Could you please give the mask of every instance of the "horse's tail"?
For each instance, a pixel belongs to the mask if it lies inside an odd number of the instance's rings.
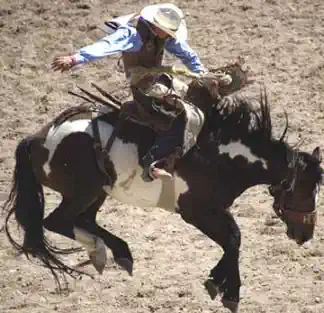
[[[64,275],[66,273],[71,274],[73,270],[61,262],[54,254],[58,251],[49,244],[44,235],[43,222],[45,206],[43,188],[40,182],[37,178],[33,170],[30,149],[33,137],[27,137],[21,141],[17,147],[15,156],[16,162],[13,179],[13,185],[8,198],[4,205],[4,210],[8,212],[5,222],[5,230],[10,242],[20,253],[24,253],[28,257],[33,256],[38,258],[44,266],[50,269],[60,288],[59,278],[56,272],[56,269]],[[18,243],[11,234],[9,228],[9,222],[10,218],[14,213],[16,220],[24,231],[24,239],[23,244]]]

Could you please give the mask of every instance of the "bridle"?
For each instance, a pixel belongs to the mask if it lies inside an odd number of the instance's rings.
[[[306,165],[302,159],[298,157],[298,152],[293,152],[292,159],[288,165],[288,172],[287,177],[282,180],[279,184],[270,186],[269,189],[270,194],[273,195],[278,191],[281,192],[280,198],[278,202],[273,207],[276,214],[281,220],[287,221],[300,224],[309,225],[315,225],[317,220],[317,211],[316,209],[310,212],[299,212],[285,208],[285,201],[288,194],[294,191],[297,178],[299,170],[305,170]]]

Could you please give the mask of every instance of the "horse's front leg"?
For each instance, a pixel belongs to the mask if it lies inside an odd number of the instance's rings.
[[[223,294],[225,290],[225,286],[227,282],[226,263],[226,255],[224,254],[221,259],[217,264],[211,271],[209,277],[205,282],[204,284],[212,300],[214,300],[218,294]]]
[[[217,265],[211,270],[208,280],[205,282],[205,286],[213,300],[216,297],[217,293],[222,292],[223,294],[222,300],[224,307],[228,308],[234,313],[238,312],[238,306],[240,298],[240,289],[241,283],[239,271],[239,251],[241,239],[240,230],[233,217],[229,212],[223,211],[207,210],[207,211],[196,208],[188,201],[183,201],[179,212],[185,221],[195,226],[210,238],[220,245],[224,251],[224,255]]]
[[[222,243],[218,242],[222,247],[224,251],[224,255],[217,265],[211,270],[208,280],[204,284],[212,299],[216,296],[216,292],[223,293],[222,301],[224,306],[228,308],[233,312],[238,312],[238,305],[240,298],[240,294],[239,294],[241,283],[239,271],[239,250],[241,242],[241,235],[240,230],[232,215],[228,212],[225,212],[222,219],[228,230],[227,240]]]

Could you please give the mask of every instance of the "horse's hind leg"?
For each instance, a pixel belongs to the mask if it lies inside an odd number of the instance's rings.
[[[103,203],[106,197],[106,193],[102,192],[90,202],[88,201],[80,201],[81,197],[76,200],[63,198],[61,203],[44,221],[44,227],[49,230],[60,234],[72,239],[79,241],[87,250],[92,263],[99,273],[103,272],[106,262],[106,253],[104,245],[105,244],[111,249],[116,262],[122,266],[130,273],[131,273],[133,258],[126,242],[116,236],[113,235],[96,224],[95,220],[97,212]],[[72,218],[67,212],[82,212]],[[123,260],[128,259],[129,261],[127,265],[123,266]],[[79,208],[78,209],[74,211],[75,208]]]
[[[128,275],[132,275],[133,265],[133,258],[127,243],[125,241],[111,233],[97,224],[96,219],[97,212],[103,201],[101,197],[99,197],[96,203],[92,204],[84,213],[77,217],[74,228],[75,232],[81,229],[84,233],[85,230],[89,234],[97,236],[101,238],[108,248],[109,247],[111,249],[115,262],[118,264],[130,274]],[[100,257],[100,252],[97,252],[98,256],[89,254],[92,263],[96,262],[93,258]],[[102,196],[106,199],[106,193]]]

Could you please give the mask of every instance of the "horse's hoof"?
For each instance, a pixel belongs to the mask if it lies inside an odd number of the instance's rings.
[[[129,275],[132,276],[133,270],[133,262],[127,258],[117,258],[116,257],[115,262],[125,270],[126,270]]]
[[[213,301],[219,293],[220,291],[218,286],[213,283],[212,279],[207,279],[204,283],[204,285],[209,294],[210,297]]]
[[[228,309],[233,313],[238,313],[239,311],[239,303],[233,300],[228,300],[230,299],[223,298],[222,301],[224,307]]]
[[[91,263],[95,268],[99,274],[102,274],[104,269],[106,265],[106,256],[104,259],[98,258],[98,256],[94,254],[89,254],[90,261]]]
[[[96,242],[96,250],[90,253],[89,252],[89,257],[93,265],[100,275],[101,274],[102,274],[107,262],[107,258],[105,245],[103,241],[99,238],[98,238]]]

